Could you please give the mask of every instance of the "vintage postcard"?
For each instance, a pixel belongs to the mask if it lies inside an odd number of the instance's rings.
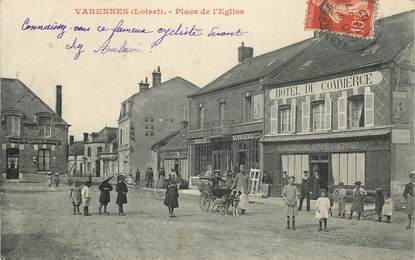
[[[203,0],[0,0],[0,238],[1,260],[30,259],[48,260],[65,259],[326,259],[414,259],[415,157],[414,27],[415,5],[413,0],[299,0],[284,1]]]

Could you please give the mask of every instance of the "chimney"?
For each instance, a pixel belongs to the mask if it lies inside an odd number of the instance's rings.
[[[56,85],[56,107],[55,111],[59,117],[62,117],[62,86],[60,85]]]
[[[89,134],[87,133],[83,133],[83,142],[86,143],[88,142]]]
[[[74,137],[75,136],[71,135],[69,137],[69,144],[70,146],[74,144]]]
[[[240,63],[247,59],[252,58],[253,56],[253,48],[251,47],[246,47],[244,46],[244,42],[242,42],[240,47],[238,47],[238,63]]]
[[[139,84],[139,92],[142,92],[148,89],[149,87],[148,79],[146,76],[145,81],[146,82],[141,81]]]
[[[153,80],[153,87],[157,87],[161,86],[161,77],[160,66],[158,66],[157,71],[155,69],[152,74]]]

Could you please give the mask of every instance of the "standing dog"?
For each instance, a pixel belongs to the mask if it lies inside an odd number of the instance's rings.
[[[233,207],[233,211],[232,212],[234,216],[239,216],[239,207],[240,197],[242,193],[241,191],[235,189],[231,191],[230,198]]]

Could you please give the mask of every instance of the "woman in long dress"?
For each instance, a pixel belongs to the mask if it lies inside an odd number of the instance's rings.
[[[171,217],[175,217],[174,213],[174,209],[179,207],[178,198],[179,195],[178,190],[178,184],[176,178],[170,174],[169,173],[169,178],[167,179],[166,190],[165,196],[164,205],[168,207],[169,211],[169,216]]]
[[[120,215],[124,216],[125,214],[123,210],[123,204],[126,204],[127,202],[127,196],[128,190],[127,186],[124,181],[125,179],[125,177],[121,175],[118,178],[118,183],[117,181],[116,188],[117,196],[116,203],[118,204],[118,208],[119,214]]]

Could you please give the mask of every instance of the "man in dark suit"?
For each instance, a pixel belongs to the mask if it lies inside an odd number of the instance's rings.
[[[406,209],[408,217],[408,222],[407,229],[411,229],[411,221],[414,214],[415,202],[415,194],[414,190],[415,184],[415,171],[411,171],[409,175],[410,181],[405,186],[403,196],[406,200],[407,201],[406,205]]]
[[[302,178],[300,191],[301,193],[300,197],[300,201],[298,209],[298,211],[301,211],[304,199],[306,199],[306,209],[308,213],[310,210],[310,197],[312,193],[312,180],[309,175],[308,171],[304,171],[304,177]]]

